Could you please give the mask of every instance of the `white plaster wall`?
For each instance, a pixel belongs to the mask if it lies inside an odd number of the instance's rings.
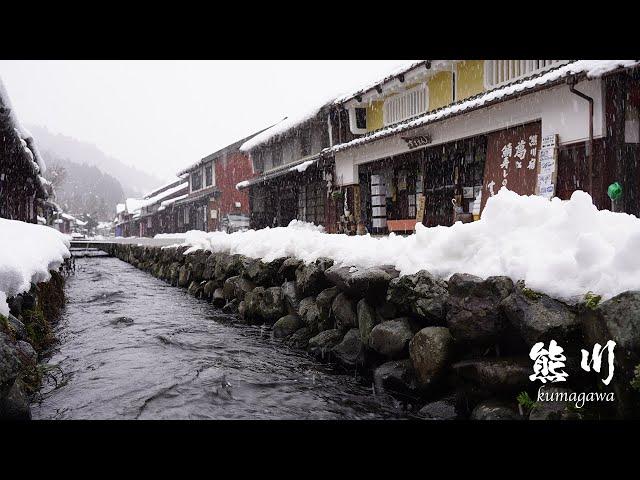
[[[588,114],[588,102],[570,92],[568,85],[560,85],[555,87],[526,95],[522,97],[445,120],[364,145],[335,153],[337,185],[348,185],[358,183],[358,165],[409,151],[405,141],[400,138],[404,136],[431,135],[432,142],[429,147],[538,120],[542,120],[542,135],[558,134],[560,145],[588,140],[589,123]],[[605,130],[603,101],[604,97],[601,79],[596,79],[577,83],[576,89],[594,98],[594,138],[603,137]]]

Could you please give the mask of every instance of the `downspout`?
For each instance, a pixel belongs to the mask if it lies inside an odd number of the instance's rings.
[[[594,102],[593,98],[575,89],[576,79],[571,77],[568,81],[570,88],[570,92],[580,97],[589,102],[589,138],[587,146],[588,177],[588,186],[589,194],[593,197],[593,122]]]
[[[333,138],[332,129],[331,114],[332,110],[330,110],[328,115],[327,116],[328,131],[329,141],[329,147],[332,147],[333,145]]]

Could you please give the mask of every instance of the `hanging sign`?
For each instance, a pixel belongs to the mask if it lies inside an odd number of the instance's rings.
[[[557,152],[558,136],[555,134],[547,135],[542,138],[542,145],[540,151],[540,156],[538,174],[538,182],[536,186],[536,194],[548,198],[552,198],[555,193],[555,184],[557,176]]]
[[[426,135],[418,135],[420,136],[408,137],[401,137],[407,144],[407,145],[410,150],[423,146],[431,144],[431,140],[430,136]]]
[[[503,186],[521,195],[531,195],[535,193],[538,182],[538,162],[541,139],[541,121],[503,130],[487,135],[487,151],[481,200],[481,211],[483,210],[487,200],[498,192]]]

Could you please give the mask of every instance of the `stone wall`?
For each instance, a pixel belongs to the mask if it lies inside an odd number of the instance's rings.
[[[47,282],[32,285],[30,291],[8,299],[10,313],[8,317],[0,316],[0,420],[27,420],[31,418],[29,399],[39,388],[42,380],[43,370],[38,363],[41,356],[55,341],[52,330],[52,325],[58,318],[65,301],[64,290],[65,282],[63,272],[70,267],[67,261],[60,271],[51,271],[51,279]]]
[[[273,335],[293,348],[304,349],[321,361],[334,362],[372,382],[376,391],[391,393],[424,418],[455,419],[560,419],[638,417],[639,392],[633,388],[635,367],[640,363],[640,292],[627,292],[606,302],[569,305],[526,288],[506,277],[481,278],[466,274],[455,274],[446,282],[425,271],[400,277],[394,267],[386,266],[365,269],[333,266],[333,260],[323,258],[307,265],[295,258],[280,258],[268,263],[238,255],[200,251],[184,256],[186,247],[170,248],[119,245],[109,247],[115,256],[235,315],[247,324],[269,324]],[[567,382],[547,384],[548,392],[602,392],[601,378],[606,376],[580,370],[580,348],[591,349],[595,341],[603,345],[610,339],[616,340],[616,374],[608,389],[616,392],[616,403],[589,405],[578,409],[566,402],[536,402],[540,381],[531,382],[533,361],[528,356],[534,343],[554,340],[565,349],[567,371],[572,372]]]

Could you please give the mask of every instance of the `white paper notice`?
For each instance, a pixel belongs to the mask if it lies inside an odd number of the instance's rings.
[[[540,188],[541,192],[542,191],[542,187],[546,187],[552,184],[552,175],[553,174],[549,173],[538,174],[538,184]]]
[[[555,161],[552,159],[546,159],[540,161],[540,174],[552,174],[555,170]]]

